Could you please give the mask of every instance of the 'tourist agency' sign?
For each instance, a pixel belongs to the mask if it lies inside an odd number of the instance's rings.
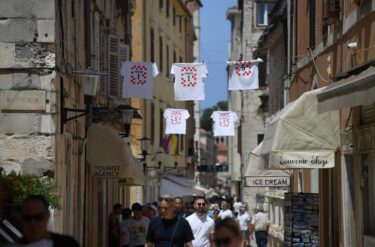
[[[290,185],[290,177],[288,176],[283,177],[265,176],[250,176],[245,178],[246,180],[246,186],[249,187],[285,187]]]
[[[94,165],[93,167],[92,165],[93,171],[93,176],[96,177],[119,177],[120,175],[120,166],[108,165]]]

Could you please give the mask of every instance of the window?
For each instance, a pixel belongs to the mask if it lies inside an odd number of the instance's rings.
[[[316,23],[316,0],[309,0],[309,47],[312,49],[316,48],[315,47],[315,43]]]
[[[184,135],[179,135],[179,149],[182,153],[184,150]]]
[[[176,24],[176,10],[174,6],[173,8],[173,26],[177,25]]]
[[[164,0],[159,0],[159,9],[162,9],[163,8]],[[168,1],[169,0],[167,0],[167,1]]]
[[[159,40],[159,67],[161,73],[163,70],[163,39],[160,35]]]
[[[365,153],[360,156],[362,168],[362,178],[364,186],[363,187],[363,205],[364,225],[364,235],[375,237],[375,212],[372,208],[375,202],[375,168],[374,164],[373,153]]]
[[[169,18],[170,14],[169,10],[170,12],[170,0],[167,0],[166,3],[166,17]]]
[[[170,67],[169,62],[170,64],[169,57],[169,47],[167,44],[166,49],[166,67],[167,65],[165,72],[166,70],[166,77],[170,76],[169,75],[168,72],[170,71],[168,71]]]
[[[273,7],[273,3],[257,2],[256,5],[256,11],[257,26],[267,26],[268,24],[268,15],[271,11]]]
[[[155,134],[155,125],[153,124],[151,124],[151,135],[150,137],[152,145],[154,144]],[[151,103],[151,117],[152,123],[155,123],[155,104],[153,103]]]
[[[183,61],[183,60],[182,56],[180,56],[179,61],[181,64]]]
[[[173,51],[173,63],[176,63],[177,61],[177,56],[176,51]]]
[[[160,109],[159,114],[159,121],[160,129],[159,133],[160,147],[162,144],[164,129],[164,124],[163,109]]]
[[[155,44],[154,30],[152,27],[150,30],[150,61],[153,62],[155,61],[155,55],[154,57],[155,52],[155,48],[154,45],[155,47],[154,42]]]
[[[179,20],[179,31],[181,34],[182,30],[182,17],[180,17]]]

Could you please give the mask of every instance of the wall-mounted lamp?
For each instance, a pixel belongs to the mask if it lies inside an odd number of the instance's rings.
[[[90,98],[87,103],[89,106],[91,102],[91,97],[96,95],[98,80],[99,76],[107,74],[105,73],[97,72],[92,68],[88,68],[82,71],[72,71],[71,74],[76,75],[83,76],[84,80],[84,94]],[[70,121],[88,115],[88,109],[67,108],[65,107],[64,92],[64,81],[65,80],[61,79],[60,87],[61,111],[61,121],[60,132],[63,133],[63,125]],[[68,112],[81,113],[68,118]]]
[[[99,78],[99,77],[103,75],[108,75],[105,73],[99,72],[92,68],[88,68],[82,71],[72,71],[72,74],[79,75],[83,76],[84,80],[84,94],[90,96],[94,96],[96,95]]]
[[[141,119],[141,117],[137,111],[138,109],[133,107],[130,105],[121,105],[117,107],[117,110],[120,112],[121,116],[121,123],[123,124],[125,133],[124,132],[124,137],[129,137],[129,133],[130,134],[132,120],[139,116]]]

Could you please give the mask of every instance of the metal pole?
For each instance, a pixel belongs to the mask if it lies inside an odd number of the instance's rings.
[[[291,0],[287,0],[287,74],[286,79],[284,85],[284,108],[289,102],[289,92],[291,81],[291,32],[292,34],[291,25]]]

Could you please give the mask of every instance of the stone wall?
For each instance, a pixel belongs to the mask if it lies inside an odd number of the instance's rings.
[[[56,108],[55,53],[54,47],[55,35],[55,2],[48,0],[31,0],[27,1],[15,0],[5,0],[0,2],[0,92],[3,99],[0,104],[0,166],[7,172],[14,171],[41,175],[45,170],[54,170],[56,119]],[[39,106],[35,106],[38,102]]]

